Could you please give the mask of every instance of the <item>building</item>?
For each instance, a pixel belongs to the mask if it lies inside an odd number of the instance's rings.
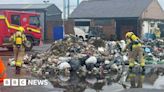
[[[144,38],[147,33],[152,33],[154,29],[158,27],[159,24],[163,23],[164,17],[164,13],[158,1],[156,0],[87,0],[89,1],[84,1],[74,10],[70,16],[70,19],[73,20],[73,25],[76,26],[101,26],[103,29],[103,31],[108,39],[112,39],[113,36],[115,36],[119,39],[124,39],[124,36],[127,31],[132,31],[142,38]]]
[[[53,36],[52,34],[53,28],[57,26],[61,26],[62,24],[62,13],[60,9],[54,4],[0,4],[0,10],[10,10],[25,11],[35,12],[40,13],[41,26],[43,30],[42,29],[43,33],[43,39],[46,40],[52,40],[52,36]]]

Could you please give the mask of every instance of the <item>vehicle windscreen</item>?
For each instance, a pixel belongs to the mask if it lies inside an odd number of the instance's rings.
[[[39,27],[40,25],[40,23],[39,16],[30,16],[30,25]]]

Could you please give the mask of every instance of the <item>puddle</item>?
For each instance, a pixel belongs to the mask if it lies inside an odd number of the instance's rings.
[[[131,72],[132,73],[124,72],[124,74],[114,74],[114,73],[99,75],[88,75],[88,74],[84,76],[85,75],[78,75],[74,73],[70,74],[70,76],[59,75],[54,78],[49,79],[55,88],[61,88],[66,90],[62,92],[107,92],[111,91],[113,92],[117,92],[133,88],[138,88],[155,89],[164,89],[164,68],[159,68],[147,67],[145,73]]]

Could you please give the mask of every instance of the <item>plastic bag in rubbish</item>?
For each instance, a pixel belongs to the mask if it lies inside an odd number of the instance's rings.
[[[71,68],[70,64],[67,62],[63,62],[58,65],[58,69],[63,70],[67,68]]]
[[[145,47],[147,48],[144,49],[146,53],[150,53],[151,52],[150,48]]]
[[[93,56],[89,57],[85,62],[87,64],[96,64],[97,62],[97,58]]]

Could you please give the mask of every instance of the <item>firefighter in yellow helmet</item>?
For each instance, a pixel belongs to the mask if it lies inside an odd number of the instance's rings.
[[[12,42],[13,46],[14,55],[15,63],[15,68],[16,66],[15,71],[16,74],[20,74],[21,68],[23,62],[23,58],[25,53],[25,44],[24,44],[27,40],[27,39],[24,33],[24,28],[20,27],[19,30],[10,37],[10,41]]]
[[[126,36],[127,42],[126,49],[128,49],[129,61],[129,69],[132,70],[132,69],[135,65],[135,60],[139,60],[140,64],[140,66],[141,66],[143,71],[145,71],[145,63],[143,55],[142,44],[140,39],[132,32],[127,32],[125,38]]]

